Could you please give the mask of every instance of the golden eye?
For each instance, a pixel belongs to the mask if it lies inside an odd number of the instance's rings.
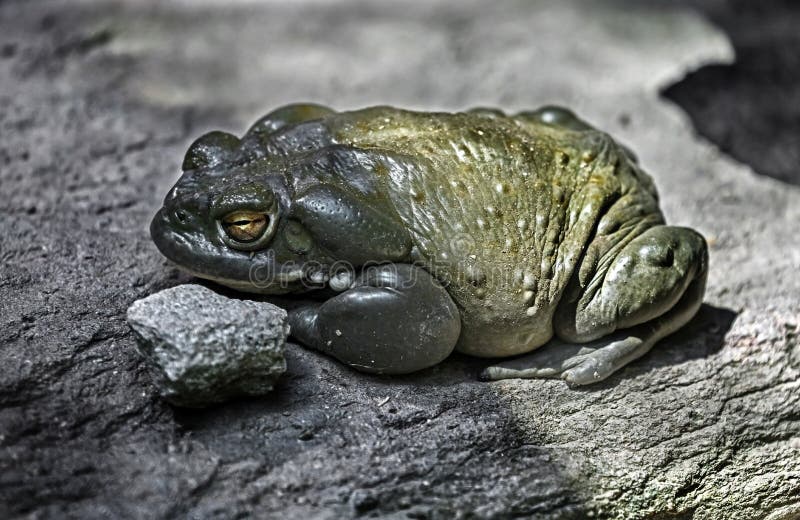
[[[263,236],[268,227],[270,217],[265,213],[249,211],[237,211],[225,216],[222,220],[222,227],[230,238],[238,242],[245,243],[253,242]]]

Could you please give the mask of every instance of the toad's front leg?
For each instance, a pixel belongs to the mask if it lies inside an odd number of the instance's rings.
[[[447,357],[453,350],[460,332],[461,324],[458,309],[444,288],[425,269],[407,264],[383,264],[364,269],[350,288],[321,304],[312,304],[290,311],[289,318],[292,335],[302,343],[334,357],[360,371],[385,374],[399,374],[408,373],[435,365]]]

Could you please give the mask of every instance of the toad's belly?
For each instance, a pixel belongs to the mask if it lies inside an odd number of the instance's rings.
[[[456,348],[459,352],[480,357],[505,357],[528,352],[544,344],[553,337],[552,319],[556,304],[537,308],[516,306],[515,310],[510,312],[502,308],[506,302],[501,303],[484,300],[462,308],[462,330]]]

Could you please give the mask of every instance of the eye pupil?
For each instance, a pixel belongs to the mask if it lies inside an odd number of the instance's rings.
[[[246,243],[255,241],[263,236],[268,227],[269,217],[265,214],[261,213],[241,212],[236,212],[224,218],[222,222],[224,230],[230,238],[238,242]]]

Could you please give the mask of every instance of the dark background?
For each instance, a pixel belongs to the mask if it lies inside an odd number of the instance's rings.
[[[711,0],[685,2],[703,13],[727,34],[735,49],[737,61],[731,65],[710,65],[688,75],[684,80],[665,89],[663,94],[683,107],[690,115],[699,133],[714,142],[726,153],[750,165],[758,172],[789,183],[800,184],[800,29],[800,4],[790,0],[757,1],[737,0],[722,1]]]

